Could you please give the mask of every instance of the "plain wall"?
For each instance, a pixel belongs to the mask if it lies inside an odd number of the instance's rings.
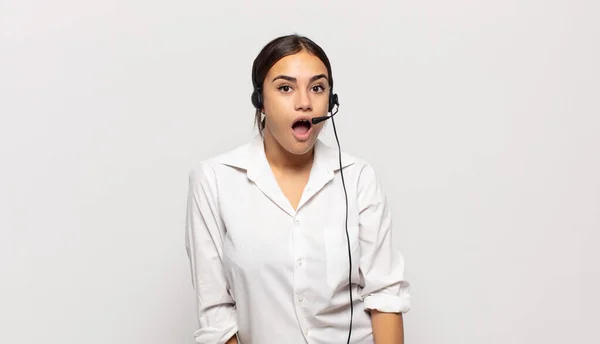
[[[113,344],[192,343],[196,324],[193,293],[184,243],[184,224],[188,169],[201,160],[244,143],[254,134],[250,73],[252,61],[263,45],[276,36],[292,33],[307,35],[321,45],[330,57],[341,106],[335,121],[343,150],[372,162],[382,179],[394,216],[394,240],[405,256],[407,277],[412,282],[413,308],[405,316],[406,344],[600,343],[597,326],[599,303],[600,161],[600,43],[599,5],[598,1],[300,1],[144,1],[140,0],[66,1],[0,1],[0,343]],[[321,138],[336,147],[330,122]]]

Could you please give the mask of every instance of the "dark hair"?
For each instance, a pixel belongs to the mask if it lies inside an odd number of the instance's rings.
[[[281,59],[287,56],[295,54],[302,51],[305,51],[317,57],[325,64],[328,74],[329,85],[332,90],[333,86],[333,80],[330,62],[327,56],[321,47],[311,40],[309,38],[295,34],[283,36],[274,39],[265,45],[253,62],[252,70],[253,98],[257,95],[261,95],[263,83],[266,76],[271,67]],[[259,128],[259,132],[262,136],[262,130],[265,126],[264,118],[261,122],[261,109],[257,108],[255,114],[255,123]]]

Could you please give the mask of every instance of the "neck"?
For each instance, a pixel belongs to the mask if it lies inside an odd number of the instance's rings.
[[[281,170],[286,170],[295,172],[304,171],[311,168],[312,166],[314,154],[314,147],[312,148],[306,153],[299,155],[291,153],[281,146],[277,140],[273,136],[267,128],[264,129],[264,147],[267,160],[273,169],[274,168]]]

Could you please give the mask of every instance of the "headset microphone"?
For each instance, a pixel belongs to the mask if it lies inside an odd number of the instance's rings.
[[[315,117],[311,119],[311,123],[313,124],[317,124],[323,121],[327,120],[332,117],[337,113],[337,108],[336,110],[332,115],[328,116]]]
[[[333,113],[329,116],[324,116],[312,118],[311,121],[312,124],[317,124],[328,119],[333,117],[338,112],[339,104],[339,100],[337,94],[335,94],[331,93],[330,95],[329,108],[328,107],[329,112]],[[337,106],[336,111],[332,112],[335,106]]]

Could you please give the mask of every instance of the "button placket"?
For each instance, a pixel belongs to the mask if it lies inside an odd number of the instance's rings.
[[[296,215],[293,221],[293,241],[294,285],[293,287],[295,303],[295,310],[304,334],[308,336],[308,328],[310,323],[307,318],[307,309],[309,302],[304,293],[309,287],[307,272],[308,274],[305,258],[307,254],[308,244],[306,237],[306,230],[301,226],[305,223]]]

